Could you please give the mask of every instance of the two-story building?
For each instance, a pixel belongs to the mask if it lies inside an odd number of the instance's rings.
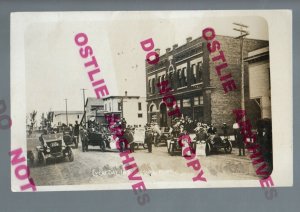
[[[130,96],[124,95],[126,96],[112,96],[104,98],[104,107],[105,113],[110,115],[113,114],[118,116],[121,118],[125,118],[127,125],[136,126],[144,126],[147,122],[147,110],[146,99],[145,97],[135,96]]]
[[[81,121],[83,123],[84,123],[86,118],[86,121],[92,120],[100,123],[105,121],[104,114],[104,103],[103,99],[99,99],[94,97],[89,97],[86,99],[85,106],[85,113]]]
[[[167,48],[165,54],[160,54],[160,49],[155,49],[160,55],[160,59],[158,63],[154,65],[149,65],[146,61],[146,82],[148,122],[155,121],[161,126],[170,126],[172,117],[167,116],[168,109],[166,105],[163,101],[156,84],[164,80],[168,80],[172,89],[172,93],[175,97],[179,108],[183,116],[190,116],[193,120],[208,123],[214,123],[218,128],[224,122],[231,126],[234,122],[233,109],[237,109],[241,107],[241,84],[240,40],[233,37],[217,35],[216,38],[220,43],[228,64],[227,71],[231,73],[236,83],[238,89],[233,92],[229,92],[225,94],[218,75],[216,74],[214,65],[210,58],[210,55],[207,49],[207,42],[201,37],[192,40],[192,37],[187,38],[185,44],[180,46],[176,44],[172,48]],[[249,98],[248,65],[249,64],[245,63],[245,102],[248,118],[255,120],[259,115],[259,109],[254,101]],[[268,41],[249,39],[244,39],[244,55],[251,51],[268,46]]]

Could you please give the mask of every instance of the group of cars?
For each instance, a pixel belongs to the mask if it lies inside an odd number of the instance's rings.
[[[78,148],[79,139],[77,135],[76,137],[71,129],[66,127],[62,129],[58,128],[49,130],[44,129],[42,134],[39,136],[40,145],[36,146],[37,155],[35,155],[32,150],[27,150],[27,158],[28,162],[32,167],[35,163],[36,160],[39,165],[46,165],[49,159],[64,158],[71,162],[74,161],[74,154],[72,148]]]
[[[232,151],[232,144],[228,137],[221,138],[218,134],[211,134],[207,133],[206,132],[204,136],[198,136],[196,133],[188,134],[186,132],[179,135],[179,133],[175,136],[171,133],[169,132],[169,128],[161,128],[161,134],[159,137],[156,132],[155,134],[154,132],[154,145],[157,146],[161,143],[162,143],[166,144],[168,153],[172,156],[176,155],[177,152],[182,152],[182,147],[188,145],[192,149],[196,151],[197,147],[197,144],[201,144],[205,145],[205,152],[206,156],[210,155],[214,152],[216,152],[222,149],[225,151],[223,152],[230,154]],[[181,136],[184,139],[180,139]]]
[[[169,128],[161,128],[161,134],[154,132],[149,128],[138,127],[140,128],[134,128],[126,131],[131,137],[130,141],[133,145],[133,148],[138,148],[141,146],[146,149],[151,145],[157,146],[164,143],[167,147],[167,152],[172,156],[176,155],[176,152],[181,152],[183,146],[188,145],[193,149],[196,150],[198,144],[205,144],[205,154],[208,155],[217,150],[224,149],[225,153],[231,153],[232,149],[231,141],[227,138],[222,138],[216,134],[207,134],[204,139],[200,139],[196,134],[189,134],[187,139],[183,139],[178,143],[178,136],[174,136],[174,134],[169,132]],[[78,148],[79,137],[74,135],[74,133],[68,128],[63,129],[57,129],[49,132],[45,131],[43,133],[39,138],[41,145],[36,147],[37,153],[37,162],[41,165],[46,165],[49,158],[64,158],[71,162],[74,160],[74,156],[72,148]],[[112,136],[108,129],[104,130],[86,130],[85,132],[87,137],[86,142],[83,142],[83,151],[88,149],[88,145],[99,146],[100,150],[104,152],[107,148],[111,148],[109,143],[113,142]],[[28,151],[27,156],[29,164],[33,165],[35,161],[35,156],[32,151]],[[151,135],[150,137],[146,135]]]

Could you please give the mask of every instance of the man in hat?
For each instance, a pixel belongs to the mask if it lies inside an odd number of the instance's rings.
[[[226,123],[223,123],[223,124],[222,128],[224,137],[228,138],[228,127]]]
[[[88,151],[88,140],[87,131],[84,127],[80,127],[80,134],[82,145],[82,150],[83,152]]]

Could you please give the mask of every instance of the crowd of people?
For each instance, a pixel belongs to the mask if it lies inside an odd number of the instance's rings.
[[[239,125],[235,122],[231,128],[225,123],[222,124],[219,131],[217,129],[213,124],[204,123],[200,121],[194,121],[189,116],[178,118],[174,118],[171,123],[171,126],[167,127],[160,127],[157,122],[153,121],[145,125],[145,142],[147,143],[149,152],[152,152],[152,144],[155,144],[166,131],[175,138],[177,138],[183,133],[188,134],[195,133],[197,141],[207,140],[209,136],[217,134],[217,130],[221,135],[228,138],[229,132],[233,132],[235,142],[239,150],[239,155],[245,155],[245,145],[240,132]],[[81,138],[83,151],[87,151],[88,137],[88,133],[98,133],[104,135],[109,135],[110,132],[108,123],[102,123],[94,121],[88,121],[86,126],[79,125],[77,121],[73,127],[72,123],[68,126],[64,124],[59,128],[44,129],[43,134],[62,132],[67,132],[73,135]],[[266,157],[270,158],[272,146],[270,128],[270,121],[266,122],[257,122],[257,140],[265,150],[267,148],[268,156]],[[128,125],[124,117],[114,124],[121,126],[128,143],[126,144],[121,144],[121,151],[128,149],[133,152],[134,150],[134,144],[133,140],[135,128],[143,126],[132,125]]]

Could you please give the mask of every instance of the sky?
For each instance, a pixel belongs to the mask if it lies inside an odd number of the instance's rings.
[[[180,46],[186,43],[186,37],[197,38],[201,36],[202,30],[207,27],[212,27],[218,35],[238,36],[240,34],[233,30],[233,22],[242,23],[249,26],[248,30],[250,34],[248,38],[268,40],[268,31],[267,23],[261,18],[256,16],[246,17],[210,15],[194,13],[158,12],[154,13],[136,12],[134,13],[115,13],[111,15],[101,14],[99,20],[79,20],[61,17],[58,21],[40,22],[32,20],[32,24],[26,28],[24,37],[25,41],[26,87],[26,109],[27,113],[37,110],[40,116],[42,112],[65,110],[65,99],[68,98],[68,110],[83,110],[83,98],[81,89],[86,88],[86,97],[96,97],[83,64],[88,61],[83,59],[79,56],[79,48],[74,41],[75,35],[80,32],[86,33],[89,39],[88,43],[92,48],[101,70],[101,75],[105,80],[111,95],[124,95],[126,90],[129,95],[146,96],[145,67],[146,52],[141,49],[140,42],[149,38],[153,39],[156,48],[161,48],[161,54],[165,54],[165,49],[177,44]]]

